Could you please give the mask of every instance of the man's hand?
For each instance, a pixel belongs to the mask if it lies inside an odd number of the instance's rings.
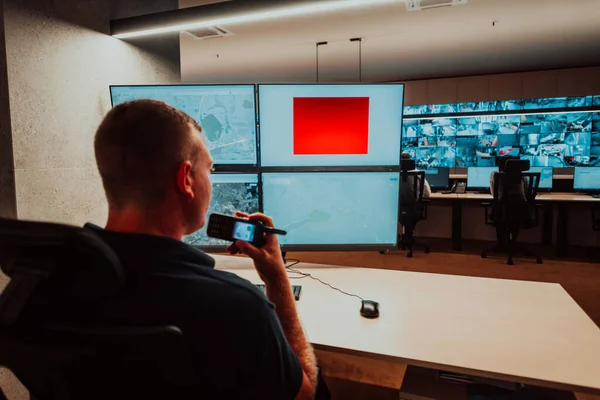
[[[228,251],[233,255],[242,253],[247,255],[253,259],[257,272],[266,285],[267,296],[273,304],[287,340],[299,359],[303,372],[303,383],[297,400],[313,399],[317,383],[317,370],[315,354],[303,331],[297,312],[294,297],[286,271],[282,255],[276,235],[272,234],[266,234],[265,243],[262,247],[258,248],[246,242],[238,241],[229,247]],[[262,214],[249,215],[237,211],[236,217],[262,222],[264,226],[274,228],[272,219]]]
[[[253,259],[256,268],[261,278],[266,284],[273,283],[283,280],[287,280],[287,276],[279,243],[276,234],[265,234],[265,243],[262,247],[258,248],[247,242],[242,241],[238,241],[227,248],[228,252],[233,255],[242,253]],[[275,228],[272,219],[264,214],[258,213],[250,215],[241,212],[237,212],[236,217],[260,222],[266,227]]]

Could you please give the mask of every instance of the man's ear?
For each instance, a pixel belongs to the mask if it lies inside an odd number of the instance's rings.
[[[191,172],[192,172],[192,165],[190,161],[186,161],[180,165],[177,176],[177,186],[181,194],[182,194],[187,198],[192,199],[196,196],[193,190],[193,180]]]

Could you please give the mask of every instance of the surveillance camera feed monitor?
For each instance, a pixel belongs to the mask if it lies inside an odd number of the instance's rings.
[[[132,100],[148,99],[162,101],[181,111],[185,112],[201,125],[207,146],[216,164],[246,164],[257,165],[256,142],[256,122],[255,89],[254,85],[233,85],[229,86],[207,85],[198,86],[186,85],[174,86],[111,86],[111,95],[113,107]]]
[[[539,189],[547,190],[548,189],[552,189],[553,185],[553,167],[531,167],[529,171],[525,172],[541,173],[539,185]]]
[[[261,151],[261,164],[266,167],[343,166],[397,166],[400,159],[404,86],[400,84],[368,84],[366,85],[259,85],[259,112]]]
[[[259,180],[257,174],[212,174],[211,178],[213,193],[207,216],[213,213],[229,215],[234,215],[236,211],[240,211],[252,214],[259,211],[259,195],[258,184]],[[218,239],[208,237],[205,226],[200,230],[188,236],[184,237],[184,242],[192,246],[205,247],[224,247],[229,245],[229,242]]]
[[[443,167],[455,168],[484,167],[494,166],[496,157],[510,156],[530,160],[533,167],[550,167],[557,168],[600,165],[600,145],[600,118],[598,113],[586,112],[559,112],[555,113],[520,115],[504,115],[440,117],[412,117],[404,120],[402,148],[414,157],[420,169]]]
[[[449,168],[436,168],[432,169],[424,170],[426,177],[426,179],[432,189],[444,189],[448,188],[449,184],[449,176],[450,178]]]
[[[396,247],[399,195],[399,172],[342,172],[338,173],[320,172],[311,173],[263,173],[263,200],[265,213],[273,218],[276,226],[288,232],[287,236],[278,238],[284,249],[289,250],[308,248],[330,248],[351,246],[355,249],[390,249]]]

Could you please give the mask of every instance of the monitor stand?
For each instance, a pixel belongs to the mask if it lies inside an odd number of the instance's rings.
[[[474,193],[479,194],[487,195],[486,194],[488,195],[491,194],[489,189],[487,190],[479,190]]]
[[[592,193],[588,194],[593,198],[598,199],[600,199],[600,192],[594,192],[596,193]]]

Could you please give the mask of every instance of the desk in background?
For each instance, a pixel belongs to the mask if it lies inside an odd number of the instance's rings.
[[[587,204],[600,206],[600,200],[586,195],[574,193],[547,193],[543,192],[538,194],[536,201],[541,204],[548,205],[544,209],[542,219],[542,234],[541,243],[549,245],[552,243],[552,237],[553,215],[555,207],[558,211],[556,233],[556,253],[557,257],[563,257],[567,254],[568,240],[568,231],[567,224],[568,220],[567,205],[571,203]],[[458,251],[462,250],[462,210],[463,202],[472,201],[486,202],[494,200],[491,194],[468,193],[462,194],[450,194],[432,193],[430,200],[433,202],[448,200],[453,201],[452,212],[452,249]]]
[[[327,361],[338,355],[349,355],[365,362],[376,360],[396,365],[411,365],[565,390],[600,394],[600,330],[559,284],[554,284],[345,267],[303,263],[295,267],[346,291],[380,302],[380,319],[369,320],[359,316],[360,300],[346,296],[310,278],[292,281],[303,286],[302,297],[296,305],[309,339],[319,354],[319,360],[326,374],[338,365]],[[249,259],[236,257],[216,256],[217,268],[234,273],[254,283],[261,282]]]

